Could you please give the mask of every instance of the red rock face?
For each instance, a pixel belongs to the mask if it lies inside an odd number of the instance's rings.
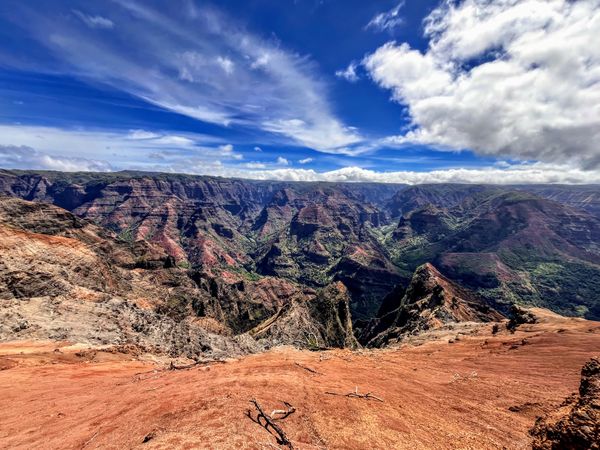
[[[240,226],[243,207],[231,198],[232,193],[220,186],[207,186],[205,182],[190,186],[143,178],[108,185],[101,191],[99,196],[74,209],[75,213],[117,231],[126,237],[135,240],[142,239],[157,243],[178,261],[185,262],[195,265],[235,264],[240,255],[239,247],[246,239],[236,231]]]

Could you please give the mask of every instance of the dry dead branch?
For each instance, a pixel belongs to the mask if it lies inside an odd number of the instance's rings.
[[[259,403],[255,399],[249,400],[255,407],[258,412],[256,418],[252,416],[252,412],[249,408],[245,414],[254,422],[266,429],[269,433],[275,437],[278,444],[293,449],[293,445],[285,433],[274,421],[272,417],[264,413]],[[285,402],[284,403],[289,410],[283,411],[284,417],[279,418],[279,420],[285,418],[296,410],[289,403]],[[272,414],[278,413],[280,411],[275,409]]]
[[[297,362],[294,364],[311,373],[319,375],[323,375],[322,373],[315,370],[309,367],[303,365]]]
[[[156,434],[154,430],[152,431],[146,435],[145,436],[142,441],[142,443],[146,443],[153,439],[154,439]]]
[[[272,420],[282,420],[286,418],[290,415],[295,412],[295,408],[290,404],[287,402],[283,401],[282,403],[286,406],[286,410],[273,410],[270,416]],[[276,416],[280,416],[281,417],[276,417]]]
[[[219,359],[209,360],[198,361],[185,365],[180,365],[182,366],[177,365],[171,360],[167,370],[183,370],[190,369],[195,367],[204,366],[215,364],[223,364],[227,361]]]
[[[319,356],[319,362],[330,360],[332,358],[331,355],[326,355],[328,354],[321,353]]]
[[[328,391],[324,393],[330,395],[345,396],[351,398],[360,398],[368,400],[375,400],[380,402],[384,402],[384,400],[374,395],[370,392],[368,392],[365,394],[360,394],[358,391],[358,387],[355,387],[355,391],[345,394],[344,394]]]
[[[219,359],[214,360],[198,361],[190,364],[184,365],[177,365],[172,361],[170,361],[169,365],[162,368],[155,368],[149,371],[135,373],[132,378],[131,382],[138,383],[136,382],[144,381],[150,379],[154,379],[161,376],[165,373],[171,371],[193,369],[191,368],[210,366],[216,364],[224,364],[228,361]],[[120,383],[118,385],[128,384],[126,383]]]

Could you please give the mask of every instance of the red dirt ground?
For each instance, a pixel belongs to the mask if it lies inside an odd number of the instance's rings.
[[[563,318],[538,310],[543,319],[541,324],[523,326],[513,335],[505,331],[493,336],[489,325],[450,344],[447,339],[394,349],[371,351],[334,351],[315,353],[285,348],[237,360],[172,371],[151,362],[137,360],[130,355],[99,350],[89,351],[56,343],[16,342],[0,344],[0,448],[115,448],[179,448],[244,449],[279,448],[273,436],[245,416],[251,398],[256,398],[266,411],[281,408],[284,400],[296,407],[296,412],[279,423],[298,449],[511,449],[528,448],[530,439],[527,433],[537,416],[554,407],[578,387],[581,367],[591,356],[600,354],[600,323]],[[370,391],[385,402],[329,395],[325,391],[348,393],[358,387],[360,393]],[[320,372],[315,375],[296,363]]]

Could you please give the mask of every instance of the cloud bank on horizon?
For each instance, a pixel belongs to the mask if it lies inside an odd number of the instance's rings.
[[[111,3],[68,0],[53,3],[5,1],[0,7],[0,77],[5,87],[0,89],[0,167],[63,170],[151,170],[280,180],[409,182],[600,183],[600,100],[600,0],[447,0],[440,3],[384,1],[375,4],[301,1],[270,6],[270,21],[263,18],[268,1],[234,2],[228,7],[189,0],[170,2],[119,0]]]

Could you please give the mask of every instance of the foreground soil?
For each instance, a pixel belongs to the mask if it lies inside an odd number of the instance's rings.
[[[38,342],[12,342],[0,344],[0,448],[152,448],[243,448],[247,449],[278,448],[275,438],[245,415],[255,397],[267,412],[283,407],[282,400],[291,403],[297,411],[279,423],[297,449],[370,449],[445,449],[528,448],[532,438],[527,434],[537,417],[557,407],[579,384],[581,366],[592,356],[600,354],[600,323],[559,317],[543,311],[537,311],[542,323],[522,326],[513,335],[504,330],[494,336],[490,326],[464,330],[457,340],[457,329],[426,342],[415,342],[397,349],[352,352],[348,351],[306,352],[285,348],[232,361],[195,366],[184,370],[169,370],[160,361],[108,349],[95,349],[64,343]],[[384,402],[327,393],[345,394],[356,390],[360,393],[372,392]]]

